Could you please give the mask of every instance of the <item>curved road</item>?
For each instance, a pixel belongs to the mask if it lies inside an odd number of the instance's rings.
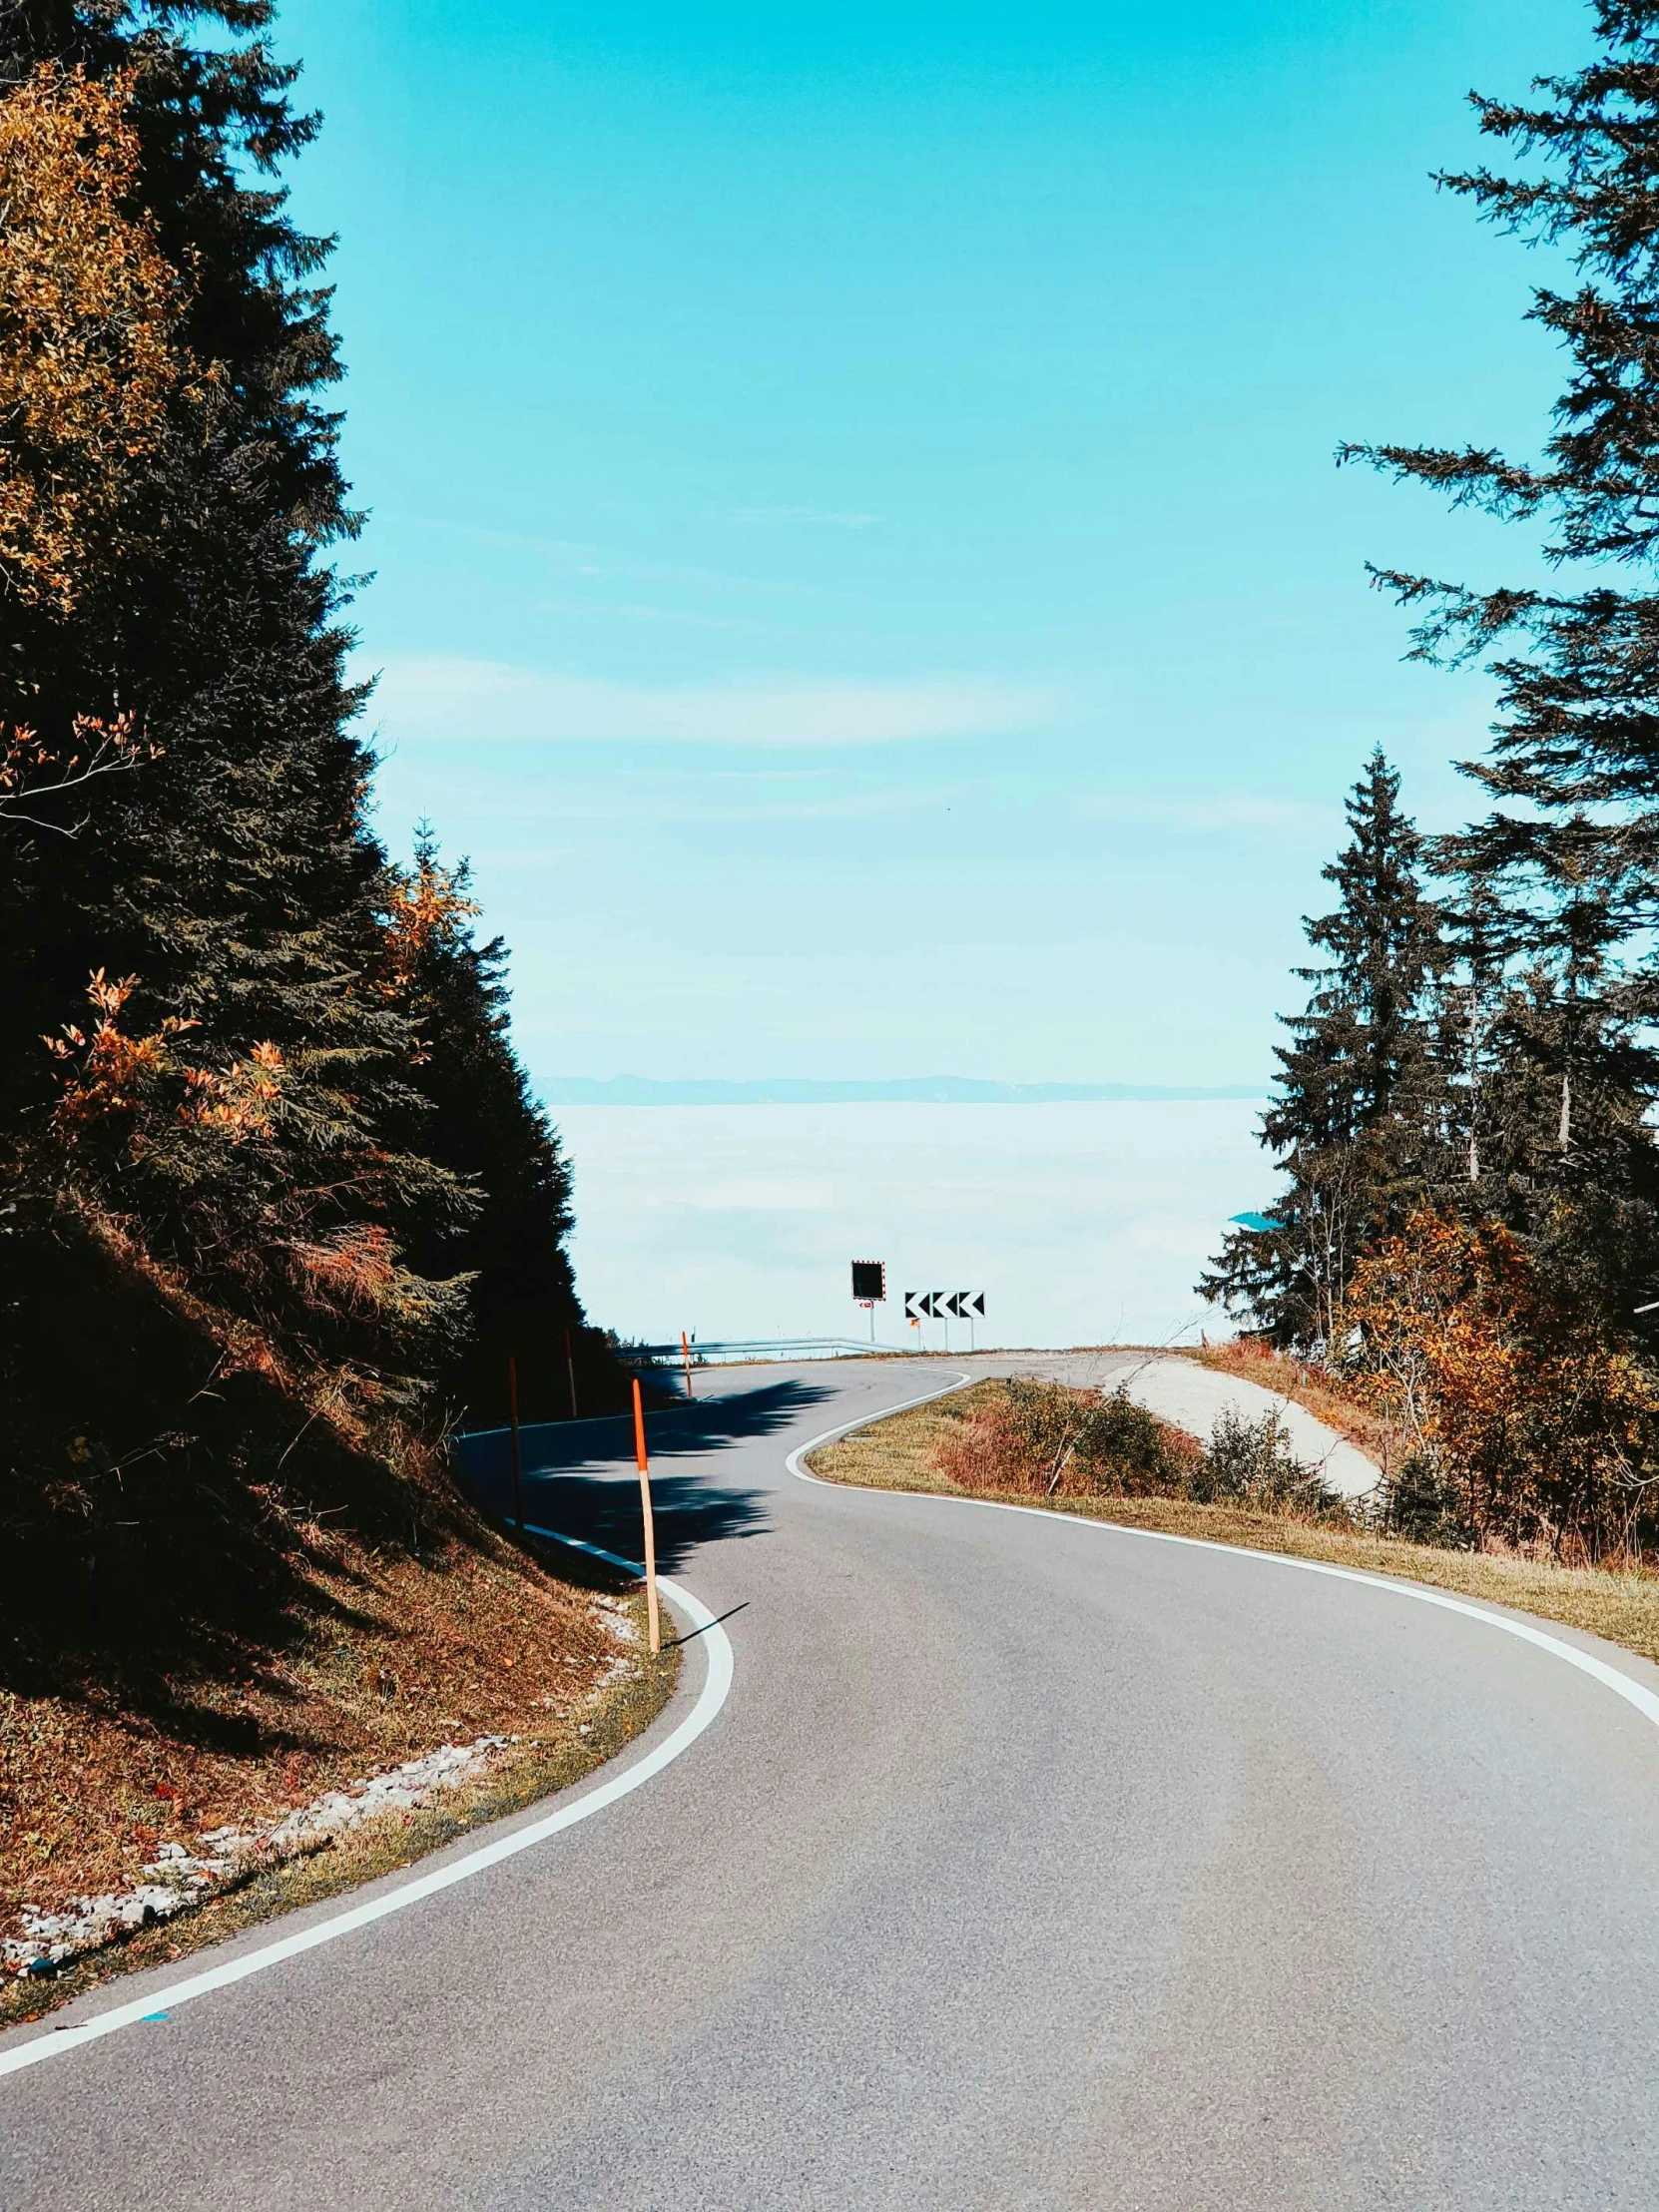
[[[1172,2212],[1373,2207],[1641,2208],[1659,2202],[1659,1727],[1554,1654],[1393,1590],[1057,1518],[799,1482],[783,1462],[803,1439],[950,1380],[944,1361],[748,1372],[731,1396],[653,1422],[663,1560],[724,1621],[737,1657],[729,1704],[685,1757],[592,1820],[394,1916],[191,2004],[0,2080],[0,2202],[9,2208],[531,2207],[1119,2207]],[[633,1551],[638,1505],[619,1423],[532,1431],[534,1518]],[[673,1729],[699,1691],[698,1641],[682,1689],[645,1744]],[[1659,1669],[1559,1630],[1651,1688]],[[88,1998],[73,2017],[131,1998],[131,1980]]]

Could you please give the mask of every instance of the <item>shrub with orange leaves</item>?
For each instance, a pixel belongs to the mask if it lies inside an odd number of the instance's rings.
[[[189,1025],[176,1017],[165,1020],[160,1029],[144,1036],[132,1037],[121,1027],[121,1016],[138,982],[136,975],[112,981],[101,968],[90,979],[87,995],[98,1016],[90,1034],[76,1024],[66,1024],[58,1037],[44,1039],[48,1050],[63,1066],[63,1085],[54,1117],[54,1130],[71,1145],[120,1122],[125,1128],[151,1104],[162,1081],[178,1072],[172,1049],[173,1038]]]
[[[0,102],[0,575],[23,598],[69,612],[81,596],[89,561],[120,555],[118,517],[128,488],[164,444],[173,398],[193,387],[194,368],[178,334],[188,295],[181,275],[162,252],[153,223],[133,209],[141,159],[129,74],[96,80],[49,63]]]
[[[64,1080],[53,1119],[54,1131],[70,1150],[98,1138],[123,1144],[139,1156],[158,1141],[157,1122],[222,1133],[236,1142],[269,1133],[285,1070],[281,1050],[266,1041],[220,1070],[184,1062],[177,1049],[177,1040],[200,1026],[193,1020],[169,1015],[149,1033],[131,1036],[122,1026],[121,1016],[139,981],[135,975],[111,981],[101,968],[91,977],[87,995],[98,1016],[90,1034],[75,1024],[66,1025],[58,1037],[44,1040],[50,1053],[62,1064]]]
[[[934,1447],[932,1464],[949,1479],[967,1488],[999,1488],[1042,1494],[1161,1494],[1178,1488],[1192,1469],[1198,1447],[1127,1396],[1127,1392],[1080,1389],[1050,1382],[1013,1377],[975,1403],[966,1418],[945,1431]]]
[[[1636,1359],[1556,1294],[1518,1238],[1504,1226],[1420,1212],[1362,1258],[1351,1288],[1345,1318],[1357,1337],[1347,1365],[1359,1392],[1403,1425],[1415,1448],[1453,1485],[1465,1525],[1513,1543],[1542,1543],[1578,1558],[1639,1551],[1654,1538],[1652,1488],[1659,1480],[1659,1389]]]
[[[193,1067],[185,1076],[190,1094],[181,1112],[202,1127],[220,1130],[238,1140],[271,1133],[274,1109],[282,1089],[285,1065],[281,1050],[269,1040],[257,1043],[247,1057],[235,1060],[223,1072]]]
[[[386,873],[383,906],[384,927],[383,984],[389,993],[403,999],[411,993],[429,955],[450,951],[482,909],[470,893],[469,870],[464,860],[453,868],[440,864],[430,837],[423,831],[417,843],[412,869],[389,868]]]
[[[470,944],[469,925],[483,910],[471,895],[469,865],[464,859],[451,868],[438,861],[434,840],[423,825],[417,838],[412,868],[388,867],[384,873],[381,906],[382,933],[378,981],[385,997],[407,1012],[418,1026],[410,1063],[419,1066],[427,1063],[436,1013],[431,990],[434,974],[452,968],[457,954]]]

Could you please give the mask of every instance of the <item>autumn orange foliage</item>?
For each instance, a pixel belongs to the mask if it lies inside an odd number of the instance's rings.
[[[83,714],[73,718],[70,742],[64,746],[48,745],[31,726],[0,724],[0,821],[74,835],[80,826],[34,812],[37,807],[50,809],[51,802],[109,776],[130,772],[161,758],[161,749],[138,735],[136,717],[129,712],[106,719]]]
[[[1199,1452],[1196,1442],[1133,1402],[1126,1393],[1073,1388],[1054,1382],[1014,1378],[971,1399],[966,1417],[947,1425],[934,1446],[930,1464],[950,1480],[968,1489],[1003,1489],[1050,1495],[1096,1494],[1141,1495],[1168,1493],[1191,1473]]]
[[[384,898],[383,974],[387,990],[403,993],[412,985],[421,961],[430,950],[445,948],[465,924],[483,910],[467,889],[465,867],[445,868],[423,847],[412,869],[389,871]]]
[[[171,399],[190,385],[194,369],[179,336],[188,291],[177,270],[162,253],[152,223],[133,210],[140,155],[129,75],[92,82],[80,71],[46,65],[0,104],[0,201],[7,211],[0,232],[0,574],[21,597],[70,611],[83,588],[96,540],[106,555],[119,551],[117,518],[128,485],[164,443]]]
[[[53,1121],[56,1133],[70,1144],[93,1133],[120,1134],[140,1155],[156,1133],[145,1125],[159,1113],[168,1120],[242,1140],[268,1133],[284,1074],[283,1055],[274,1043],[262,1042],[221,1071],[185,1063],[175,1050],[178,1038],[199,1026],[193,1020],[169,1016],[153,1032],[133,1037],[121,1027],[122,1014],[139,981],[135,975],[112,981],[100,968],[89,981],[88,996],[98,1018],[89,1033],[73,1023],[45,1044],[62,1066],[64,1080]]]
[[[1659,1391],[1635,1359],[1552,1291],[1518,1237],[1497,1222],[1471,1223],[1423,1211],[1362,1259],[1350,1290],[1346,1321],[1360,1334],[1350,1376],[1360,1393],[1398,1421],[1418,1451],[1432,1459],[1456,1487],[1466,1524],[1514,1543],[1541,1543],[1577,1559],[1640,1551],[1652,1538],[1652,1486],[1659,1482]]]
[[[452,951],[464,939],[468,924],[483,911],[470,893],[467,863],[452,868],[441,865],[423,831],[412,869],[388,868],[382,896],[379,986],[384,996],[408,1010],[420,1025],[410,1056],[412,1065],[426,1062],[430,1045],[429,1008],[421,988],[422,974],[431,960]]]
[[[396,1279],[396,1248],[383,1225],[358,1223],[322,1241],[291,1241],[288,1250],[298,1276],[308,1294],[347,1310],[370,1311],[390,1296]]]

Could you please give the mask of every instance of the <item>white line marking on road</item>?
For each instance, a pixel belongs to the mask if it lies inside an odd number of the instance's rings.
[[[939,1388],[886,1407],[860,1415],[815,1436],[794,1449],[786,1459],[787,1470],[806,1483],[833,1489],[862,1489],[877,1494],[866,1485],[828,1482],[810,1472],[803,1463],[806,1455],[827,1443],[863,1426],[949,1394],[970,1383],[973,1379],[967,1372],[960,1372],[954,1381]],[[931,1493],[905,1493],[919,1495]]]
[[[0,2077],[65,2054],[122,2028],[170,2010],[344,1936],[448,1889],[543,1842],[612,1805],[653,1779],[688,1750],[719,1714],[733,1685],[734,1659],[730,1641],[712,1612],[679,1583],[659,1576],[659,1587],[690,1621],[706,1651],[706,1678],[692,1711],[669,1736],[639,1762],[566,1807],[374,1898],[301,1930],[71,2026],[45,2032],[0,2050]],[[637,1563],[558,1532],[531,1526],[528,1532],[585,1552],[636,1576],[644,1571]]]
[[[1659,1728],[1659,1695],[1604,1661],[1527,1622],[1408,1580],[1212,1540],[1146,1529],[997,1500],[949,1496],[938,1492],[877,1490],[874,1486],[825,1481],[800,1463],[811,1450],[881,1418],[951,1393],[970,1379],[964,1374],[958,1382],[897,1406],[862,1415],[828,1431],[797,1448],[786,1459],[787,1470],[804,1481],[829,1488],[859,1490],[868,1495],[902,1495],[942,1503],[1020,1514],[1102,1533],[1199,1548],[1357,1583],[1456,1613],[1527,1642],[1574,1667],[1624,1699],[1649,1722]]]

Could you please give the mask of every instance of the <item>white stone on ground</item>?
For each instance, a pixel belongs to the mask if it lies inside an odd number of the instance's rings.
[[[23,1973],[96,1949],[128,1932],[175,1916],[256,1866],[277,1865],[321,1847],[339,1833],[385,1813],[419,1808],[441,1793],[477,1781],[516,1737],[485,1735],[466,1745],[446,1745],[377,1776],[354,1782],[348,1791],[333,1791],[275,1820],[247,1829],[225,1827],[200,1836],[196,1853],[176,1842],[163,1842],[143,1872],[152,1879],[125,1892],[70,1899],[56,1913],[25,1904],[20,1912],[21,1935],[0,1939],[0,1971]]]
[[[67,1900],[56,1912],[25,1904],[19,1915],[20,1935],[0,1938],[0,1973],[26,1974],[97,1949],[129,1932],[176,1916],[257,1867],[275,1866],[325,1847],[335,1835],[377,1817],[424,1806],[436,1795],[480,1780],[518,1736],[485,1735],[466,1745],[449,1744],[249,1829],[227,1826],[198,1836],[195,1853],[181,1843],[164,1842],[143,1872],[152,1879],[127,1891]],[[603,1595],[594,1599],[594,1618],[617,1641],[638,1643],[638,1631],[624,1603]],[[585,1694],[589,1705],[634,1669],[635,1661],[615,1650]],[[592,1724],[583,1724],[580,1735],[591,1735]],[[567,1660],[573,1668],[590,1662]]]

